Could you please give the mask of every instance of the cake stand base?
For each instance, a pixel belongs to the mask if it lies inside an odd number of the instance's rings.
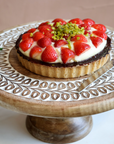
[[[45,118],[39,117],[27,116],[26,122],[26,126],[31,135],[32,135],[36,138],[44,142],[51,143],[58,143],[56,144],[63,143],[68,143],[77,141],[81,139],[87,135],[91,130],[92,126],[92,118],[91,116],[87,116],[74,118]]]

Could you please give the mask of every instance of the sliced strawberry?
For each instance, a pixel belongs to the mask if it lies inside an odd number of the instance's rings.
[[[54,48],[50,45],[46,47],[41,56],[42,61],[47,62],[55,62],[57,60],[58,56]]]
[[[32,29],[28,30],[28,33],[32,33],[35,32],[36,28],[30,28]]]
[[[90,45],[80,42],[75,42],[74,45],[75,54],[78,56],[86,51],[90,49]]]
[[[74,18],[76,19],[72,19],[67,23],[71,23],[69,22],[77,24],[82,24],[82,20],[78,18]]]
[[[44,37],[37,41],[39,42],[37,42],[38,46],[40,46],[42,48],[44,48],[50,45],[51,43],[51,39],[45,36],[46,37]]]
[[[57,18],[52,21],[54,24],[53,26],[55,26],[57,22],[60,22],[61,25],[68,23],[67,22],[60,18]]]
[[[96,24],[94,23],[96,22],[91,19],[88,18],[81,20],[85,23],[83,24],[87,24],[91,26],[91,25]]]
[[[93,37],[90,37],[91,40],[93,44],[96,48],[104,41],[99,37],[91,36]]]
[[[25,40],[20,43],[19,46],[24,52],[28,50],[32,45],[34,41],[33,40],[32,38],[29,38]]]
[[[27,40],[25,39],[31,38],[30,33],[26,33],[22,35],[22,40]]]
[[[85,27],[83,28],[86,30],[90,30],[90,25],[86,24],[82,24],[78,26],[80,27],[79,28]]]
[[[93,35],[94,34],[106,40],[107,38],[107,34],[105,32],[101,31],[93,31]]]
[[[71,41],[76,41],[87,42],[87,40],[85,36],[81,34],[77,34],[79,35],[75,35],[72,39],[71,37]]]
[[[54,47],[60,47],[68,43],[66,40],[57,40],[59,41],[55,41]]]
[[[69,34],[66,34],[62,37],[66,39],[64,40],[67,40],[69,36]]]
[[[41,23],[39,26],[39,27],[44,25],[48,25],[49,21],[48,21]]]
[[[91,35],[91,32],[87,30],[85,30],[84,33],[84,35],[88,35],[86,34]]]
[[[63,63],[66,63],[75,57],[75,55],[74,51],[73,51],[68,48],[62,48],[61,51],[61,56]]]
[[[94,24],[91,26],[99,31],[102,31],[106,32],[106,27],[104,25],[100,24]]]
[[[45,32],[45,36],[50,37],[48,38],[52,39],[53,34],[50,32]]]
[[[38,47],[39,46],[35,46],[31,49],[30,53],[30,57],[33,58],[37,57],[42,51],[42,48]]]
[[[35,32],[37,33],[34,33],[33,37],[34,41],[38,41],[40,39],[44,37],[43,33],[39,32]]]
[[[51,32],[52,30],[50,25],[44,25],[39,27],[38,26],[39,31],[43,33],[44,34],[47,32]]]

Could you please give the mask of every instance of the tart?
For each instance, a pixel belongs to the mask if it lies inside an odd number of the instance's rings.
[[[48,21],[40,23],[39,24],[37,28],[33,28],[29,30],[23,34],[21,34],[16,42],[16,47],[18,58],[22,65],[27,69],[32,72],[43,76],[59,78],[73,78],[82,76],[93,73],[94,72],[100,68],[108,61],[109,57],[109,52],[111,45],[111,41],[109,37],[107,37],[106,32],[106,28],[105,26],[101,24],[97,24],[91,19],[86,19],[82,20],[78,18],[72,19],[68,21],[62,20],[64,19],[57,18],[52,21]]]

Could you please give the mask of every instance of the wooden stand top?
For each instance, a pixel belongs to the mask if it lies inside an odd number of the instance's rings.
[[[17,39],[20,34],[24,32],[33,27],[37,27],[40,22],[35,22],[20,26],[1,32],[0,37],[0,47],[4,48],[0,53],[0,105],[6,108],[23,113],[29,115],[41,116],[52,117],[75,117],[95,114],[103,112],[114,108],[114,67],[104,75],[100,77],[97,81],[94,82],[87,88],[78,94],[76,90],[86,77],[77,78],[73,79],[59,79],[43,77],[32,73],[24,68],[20,63],[17,58],[16,51],[14,47]],[[107,34],[112,40],[111,59],[114,55],[114,37],[113,28],[107,27]]]

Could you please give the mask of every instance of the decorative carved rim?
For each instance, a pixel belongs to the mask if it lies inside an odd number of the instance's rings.
[[[33,27],[37,27],[40,23],[41,22],[35,22],[33,23],[16,27],[12,29],[5,31],[4,32],[0,34],[0,47],[3,47],[3,49],[0,53],[0,95],[1,105],[6,107],[7,106],[10,108],[26,113],[29,113],[35,115],[56,116],[78,116],[87,114],[98,113],[96,112],[87,112],[85,111],[84,113],[79,111],[78,109],[79,109],[81,105],[83,108],[85,104],[88,108],[90,103],[92,106],[92,102],[98,102],[102,103],[102,98],[104,102],[104,100],[109,99],[109,96],[113,97],[112,96],[113,91],[114,93],[114,68],[113,68],[104,75],[90,85],[90,86],[80,93],[77,93],[76,89],[78,88],[85,78],[77,79],[69,79],[64,80],[60,79],[55,81],[54,79],[49,80],[42,78],[44,79],[37,79],[24,75],[16,70],[11,64],[9,60],[9,56],[15,44],[15,42],[21,33],[22,33]],[[112,42],[112,48],[110,54],[110,55],[113,60],[114,56],[114,34],[113,29],[108,27],[107,32],[108,36],[111,38]],[[38,110],[39,108],[43,111],[38,112],[30,110],[31,107],[35,107],[34,110]],[[27,101],[27,105],[28,111],[23,104],[26,103]],[[18,105],[17,102],[21,101],[22,106]],[[71,112],[70,114],[67,110],[70,108]],[[53,111],[57,109],[57,113]],[[45,111],[47,107],[47,114]],[[74,112],[77,108],[78,111]],[[110,109],[114,107],[109,108]],[[101,112],[101,110],[98,111]],[[15,99],[15,104],[14,102]],[[51,107],[54,106],[53,108]]]

